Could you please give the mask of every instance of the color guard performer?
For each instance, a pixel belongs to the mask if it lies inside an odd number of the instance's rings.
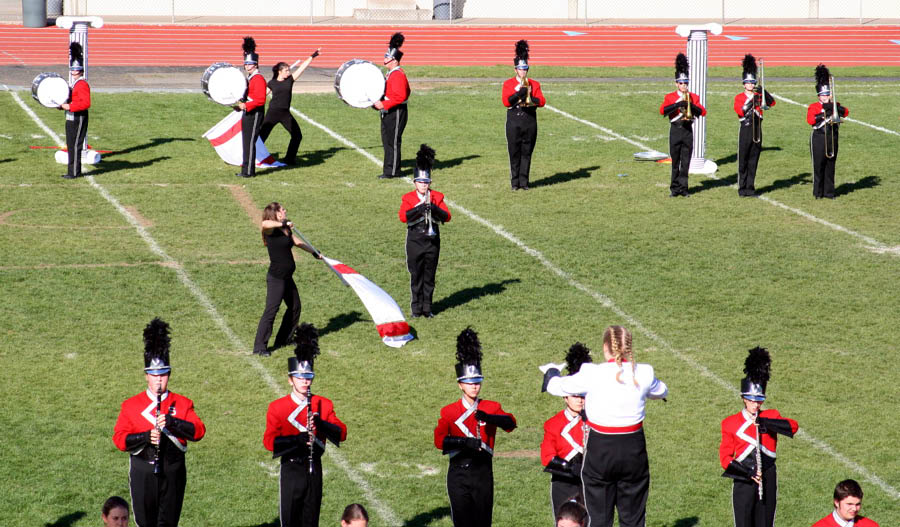
[[[659,109],[660,114],[668,117],[671,124],[669,138],[670,147],[671,167],[670,197],[684,196],[688,198],[688,176],[693,149],[693,119],[706,115],[706,109],[700,104],[699,95],[688,91],[689,79],[689,66],[687,58],[683,53],[679,53],[675,59],[676,85],[676,91],[666,95]]]
[[[290,111],[293,85],[316,57],[319,56],[321,48],[317,48],[296,70],[292,71],[292,67],[285,62],[280,62],[273,66],[273,77],[267,82],[267,95],[271,94],[272,98],[262,123],[260,131],[260,137],[265,144],[271,132],[277,124],[281,124],[290,135],[290,140],[287,151],[281,161],[286,164],[291,165],[296,164],[296,157],[302,138],[302,131]],[[300,62],[299,58],[295,65]]]
[[[551,473],[551,501],[552,513],[555,518],[562,505],[573,498],[583,502],[581,474],[584,449],[584,439],[588,432],[587,422],[583,419],[584,407],[584,393],[579,394],[563,395],[566,407],[544,423],[544,436],[541,445],[541,462],[545,467],[544,471]],[[590,350],[584,344],[577,342],[567,351],[566,362],[569,375],[577,374],[583,363],[591,363]]]
[[[129,483],[135,522],[138,527],[178,526],[186,485],[185,453],[188,441],[198,441],[204,437],[206,428],[194,410],[193,400],[167,390],[171,369],[169,357],[169,325],[155,317],[144,330],[144,368],[147,390],[124,401],[114,427],[113,442],[119,449],[130,453]]]
[[[859,484],[855,480],[847,479],[837,484],[834,491],[834,509],[832,513],[815,523],[812,527],[879,527],[877,523],[866,517],[858,515],[862,504],[863,492]]]
[[[381,111],[381,133],[384,152],[383,171],[379,178],[400,177],[402,135],[407,124],[408,116],[407,102],[410,95],[409,83],[405,73],[400,65],[403,53],[400,49],[406,38],[399,32],[393,34],[390,40],[388,49],[384,56],[384,66],[388,68],[386,78],[385,93],[383,100],[374,102],[373,107]]]
[[[444,195],[437,191],[430,190],[431,174],[435,157],[435,151],[423,143],[416,156],[415,189],[403,195],[398,213],[400,221],[407,223],[406,253],[408,270],[410,274],[411,306],[412,317],[424,316],[432,319],[432,299],[435,286],[435,278],[440,252],[440,224],[450,221],[451,214],[444,201]]]
[[[820,63],[816,68],[815,73],[818,101],[808,106],[807,121],[813,128],[810,138],[810,149],[814,173],[813,192],[815,199],[825,198],[834,199],[835,195],[834,182],[835,168],[838,152],[840,119],[849,116],[849,110],[833,100],[831,76],[828,68]],[[839,117],[835,118],[835,108]]]
[[[798,429],[797,421],[782,417],[778,410],[760,410],[766,398],[765,392],[770,373],[770,355],[764,348],[757,347],[750,350],[745,362],[744,372],[746,376],[741,382],[741,393],[744,408],[739,412],[723,420],[721,424],[722,437],[719,449],[720,464],[725,470],[722,476],[734,479],[732,496],[735,527],[774,527],[777,495],[777,476],[775,462],[778,433],[792,438]]]
[[[248,87],[246,97],[234,108],[243,112],[241,122],[243,153],[241,171],[237,176],[246,178],[254,177],[256,169],[256,141],[259,136],[264,118],[267,86],[264,78],[258,69],[259,56],[256,52],[256,43],[252,37],[246,36],[243,42],[242,48],[244,52],[244,68],[248,75]]]
[[[450,458],[447,479],[447,488],[450,501],[452,521],[455,527],[479,527],[490,526],[492,521],[493,489],[492,457],[497,427],[509,432],[516,428],[516,421],[513,415],[504,411],[499,402],[479,399],[483,379],[481,365],[482,353],[477,333],[469,326],[457,336],[456,370],[458,385],[463,394],[461,399],[442,408],[439,420],[434,432],[434,445]]]
[[[510,164],[511,190],[528,190],[531,157],[535,147],[537,135],[537,127],[536,108],[546,105],[546,99],[542,93],[540,83],[527,77],[528,71],[529,46],[526,40],[518,40],[515,48],[516,56],[514,60],[515,76],[505,81],[502,87],[502,103],[507,107],[506,134]]]
[[[758,68],[756,58],[750,54],[746,54],[743,60],[743,81],[744,91],[736,95],[734,101],[734,109],[739,119],[738,164],[738,194],[742,197],[755,197],[755,179],[759,157],[762,149],[762,130],[763,112],[776,104],[775,99],[763,87],[758,85]]]
[[[541,367],[544,374],[542,390],[550,393],[571,395],[585,393],[585,409],[590,429],[585,444],[585,452],[581,473],[585,503],[592,527],[612,527],[614,510],[618,511],[619,527],[641,527],[645,525],[646,503],[649,492],[650,473],[643,427],[646,399],[664,399],[668,393],[667,386],[656,378],[652,365],[636,363],[633,355],[631,333],[623,326],[610,326],[603,334],[603,351],[606,362],[601,364],[585,363],[577,373],[560,378],[560,365],[548,364]]]
[[[82,156],[87,132],[89,112],[88,111],[91,105],[91,97],[90,86],[84,78],[84,63],[82,45],[73,41],[70,45],[70,74],[71,80],[70,91],[71,95],[68,101],[60,105],[60,109],[65,111],[66,121],[65,125],[68,160],[67,173],[61,177],[67,179],[74,179],[82,176]]]
[[[288,375],[292,390],[289,394],[270,403],[267,413],[263,444],[266,449],[273,452],[273,457],[281,457],[280,492],[279,514],[282,527],[318,527],[322,495],[322,468],[321,457],[324,452],[326,438],[337,446],[346,439],[347,429],[334,412],[332,400],[316,395],[312,395],[310,389],[314,376],[314,359],[319,354],[317,329],[309,323],[303,323],[297,328],[295,356],[288,359]]]

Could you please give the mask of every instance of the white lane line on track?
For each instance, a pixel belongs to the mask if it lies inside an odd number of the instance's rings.
[[[256,355],[246,355],[247,346],[233,331],[210,299],[192,279],[181,263],[166,253],[149,233],[131,213],[123,207],[116,197],[110,194],[102,185],[98,184],[92,176],[88,175],[84,179],[131,224],[153,253],[162,259],[170,267],[174,269],[179,279],[206,311],[210,317],[225,335],[235,349],[259,374],[276,395],[281,395],[285,387],[276,382]],[[361,488],[367,500],[378,513],[386,524],[400,527],[403,523],[393,511],[375,495],[374,489],[367,482],[349,463],[342,454],[332,448],[326,450],[326,454],[345,472],[349,479]],[[41,119],[21,100],[15,92],[10,92],[15,100],[40,128],[50,135],[59,146],[64,146],[59,136],[43,123]]]
[[[690,366],[702,376],[709,379],[731,394],[740,396],[740,391],[690,356],[677,350],[664,339],[614,303],[609,297],[579,282],[570,274],[546,258],[543,253],[530,247],[502,227],[479,216],[455,202],[447,200],[449,205],[474,221],[483,225],[536,259],[542,265],[576,289],[583,292],[608,309],[659,346]],[[797,436],[807,441],[815,447],[828,454],[849,469],[861,475],[868,481],[878,486],[893,499],[900,499],[900,492],[869,470],[836,451],[833,447],[801,430]],[[380,167],[381,161],[349,140],[291,107],[291,112],[319,128],[335,139],[356,151]],[[556,112],[589,125],[645,149],[650,148],[596,124],[580,119],[558,109],[544,106]],[[408,178],[404,178],[407,182],[412,183]]]
[[[810,221],[820,224],[836,231],[841,232],[857,238],[884,254],[891,254],[889,246],[873,238],[815,216],[799,209],[782,203],[764,195],[759,195],[758,199],[798,215]],[[547,104],[546,108],[563,116],[578,122],[602,131],[609,135],[645,150],[657,150],[644,144],[624,136],[597,124],[577,117]],[[714,175],[710,174],[705,176],[715,180],[722,180]],[[731,185],[730,188],[736,188],[736,185]]]
[[[899,132],[861,121],[847,117],[842,120],[865,126],[879,131],[900,137],[900,132]],[[808,108],[809,105],[795,101],[783,96],[772,94],[773,97],[788,103],[806,108]]]

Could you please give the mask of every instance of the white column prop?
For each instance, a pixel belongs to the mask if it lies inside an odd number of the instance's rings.
[[[708,47],[708,32],[718,36],[722,31],[722,26],[716,22],[703,25],[678,25],[675,30],[677,34],[687,38],[687,47],[686,54],[688,58],[690,69],[689,73],[690,77],[689,90],[699,95],[701,105],[706,106],[707,63]],[[694,174],[711,174],[716,172],[717,166],[715,162],[705,158],[705,150],[706,118],[694,119],[693,129],[694,144],[689,173]]]
[[[76,17],[64,16],[57,18],[56,23],[57,27],[69,29],[69,43],[77,42],[82,46],[84,67],[83,76],[85,80],[88,80],[88,27],[99,28],[103,27],[103,18],[95,16]],[[87,137],[85,137],[85,144],[82,153],[82,164],[95,164],[99,162],[101,157],[99,153],[93,150],[87,150]],[[58,163],[64,164],[68,164],[68,153],[58,149],[54,157]],[[70,72],[69,79],[70,85],[72,80]],[[68,61],[66,66],[68,69]]]

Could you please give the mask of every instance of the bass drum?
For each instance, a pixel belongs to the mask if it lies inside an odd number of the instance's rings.
[[[67,81],[56,73],[50,72],[46,72],[38,74],[34,79],[32,85],[32,97],[43,106],[50,108],[57,108],[68,100],[70,95],[70,89]]]
[[[338,70],[335,77],[335,89],[339,97],[347,104],[356,108],[368,108],[383,97],[385,90],[385,79],[379,67],[371,62],[359,59],[354,59],[344,63]]]
[[[229,63],[221,62],[211,65],[204,73],[201,80],[201,87],[205,95],[212,101],[223,105],[232,106],[239,102],[245,95],[247,88],[247,80],[244,73],[238,68]]]

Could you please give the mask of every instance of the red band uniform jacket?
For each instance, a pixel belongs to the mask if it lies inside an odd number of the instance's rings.
[[[270,403],[266,417],[266,427],[263,438],[263,446],[276,455],[295,456],[308,456],[308,446],[305,440],[295,441],[291,449],[283,452],[275,452],[276,438],[295,438],[299,440],[300,434],[307,438],[308,406],[299,398],[292,393]],[[333,404],[329,399],[316,395],[312,395],[311,405],[314,414],[318,414],[319,420],[334,426],[338,432],[340,442],[346,440],[347,434],[347,427],[335,414]],[[324,426],[318,426],[316,430],[314,448],[314,455],[321,456],[325,448],[326,431]]]
[[[114,428],[113,441],[117,448],[123,451],[130,451],[134,455],[150,454],[156,449],[150,443],[150,430],[156,427],[157,395],[145,390],[123,402]],[[182,447],[178,449],[183,452],[187,446],[187,441],[198,441],[204,437],[207,428],[195,412],[193,400],[168,390],[162,397],[160,411],[167,416],[167,433],[162,434],[160,441],[170,441],[173,436]],[[128,445],[127,437],[132,434],[146,434],[145,441]],[[176,449],[167,448],[166,451],[172,452]]]

